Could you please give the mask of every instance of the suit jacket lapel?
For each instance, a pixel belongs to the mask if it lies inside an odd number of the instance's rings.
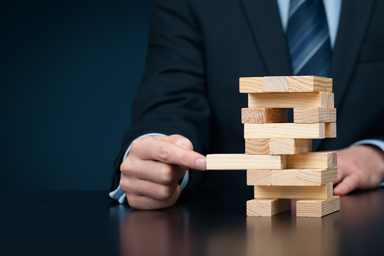
[[[341,13],[337,37],[333,53],[333,58],[331,66],[330,75],[333,79],[333,87],[335,95],[335,106],[340,110],[345,93],[352,76],[353,71],[356,64],[357,60],[367,27],[375,0],[344,0]]]
[[[284,34],[281,24],[279,12],[276,0],[242,0],[243,8],[251,29],[258,49],[266,70],[267,75],[290,75],[292,72]]]

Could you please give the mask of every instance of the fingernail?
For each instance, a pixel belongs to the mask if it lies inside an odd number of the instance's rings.
[[[199,170],[205,170],[206,168],[206,159],[202,158],[200,158],[196,160],[196,165]]]

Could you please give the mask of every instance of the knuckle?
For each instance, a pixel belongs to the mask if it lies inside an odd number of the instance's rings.
[[[148,137],[142,137],[144,138],[139,138],[132,141],[130,151],[128,155],[134,154],[141,151],[143,147],[143,144],[145,147],[145,145],[148,141]]]
[[[175,145],[176,144],[184,148],[189,150],[193,150],[193,146],[191,141],[185,137],[184,137],[180,135],[175,135],[177,136],[175,141]]]
[[[120,170],[123,175],[128,175],[133,172],[134,172],[133,163],[127,159],[120,165]]]
[[[168,145],[166,144],[165,144],[161,146],[159,151],[158,154],[159,159],[163,161],[167,161],[169,159],[170,153],[170,149]]]
[[[164,169],[166,170],[162,171],[161,180],[163,184],[168,184],[172,183],[175,177],[175,174],[172,168],[168,168],[170,169]]]
[[[172,189],[171,186],[161,186],[159,192],[159,199],[161,200],[165,200],[171,197],[172,193]]]
[[[137,150],[140,144],[140,143],[139,139],[136,139],[132,141],[130,151],[133,152]]]
[[[121,173],[125,173],[129,171],[130,167],[130,165],[126,162],[128,162],[127,159],[125,160],[121,163],[120,168]]]
[[[127,194],[130,190],[130,186],[129,183],[130,185],[129,179],[128,179],[123,176],[122,176],[119,183],[120,187],[123,191],[123,192]]]
[[[139,201],[137,196],[133,195],[127,195],[127,201],[129,205],[133,208],[137,208],[136,209],[140,208],[140,201]]]

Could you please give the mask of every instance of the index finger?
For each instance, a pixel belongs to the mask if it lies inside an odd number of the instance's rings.
[[[206,170],[206,160],[204,156],[192,150],[188,150],[176,144],[164,141],[156,140],[147,140],[143,145],[144,148],[139,155],[142,159],[149,160],[155,160],[169,164],[176,165],[180,166],[187,169]]]

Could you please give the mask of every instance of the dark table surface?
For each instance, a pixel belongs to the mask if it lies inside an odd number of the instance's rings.
[[[181,199],[175,207],[159,211],[134,211],[127,206],[114,204],[107,196],[107,191],[0,191],[0,255],[148,255],[152,256],[217,255],[349,255],[384,255],[384,189],[355,193],[341,198],[341,211],[321,218],[296,218],[294,212],[288,212],[272,217],[245,217],[245,202],[252,197],[252,190],[230,190],[223,188],[222,191],[202,191]]]

